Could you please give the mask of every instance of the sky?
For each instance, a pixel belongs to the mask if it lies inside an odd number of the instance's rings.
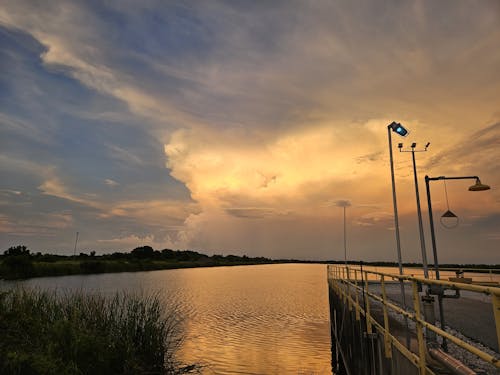
[[[440,262],[456,263],[500,263],[500,3],[496,1],[224,1],[39,1],[3,0],[0,9],[0,250],[22,243],[34,251],[72,255],[78,231],[77,252],[111,253],[148,245],[156,249],[191,249],[206,253],[322,260],[344,258],[343,213],[345,202],[347,258],[366,261],[397,260],[389,158],[387,125],[397,120],[411,131],[406,139],[393,134],[395,176],[403,261],[420,262],[421,257],[411,153],[400,153],[395,145],[417,143],[417,151],[430,142],[427,152],[415,153],[428,259],[432,257],[424,176],[477,176],[492,189],[484,192],[468,192],[473,180],[431,181],[430,186]],[[444,228],[439,218],[449,207],[460,218],[456,229]]]

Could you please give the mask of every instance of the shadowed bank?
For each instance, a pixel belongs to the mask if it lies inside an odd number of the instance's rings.
[[[28,289],[14,289],[0,292],[0,329],[2,336],[0,343],[0,373],[5,374],[146,374],[177,374],[198,372],[198,365],[184,365],[176,360],[176,353],[182,341],[178,314],[173,306],[165,308],[157,296],[136,295],[123,293],[108,297],[98,294],[85,294],[81,292],[73,292],[62,295],[51,292]]]

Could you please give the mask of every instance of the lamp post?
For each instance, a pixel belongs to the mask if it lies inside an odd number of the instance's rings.
[[[392,140],[391,133],[394,132],[403,137],[407,136],[409,132],[406,128],[399,123],[393,121],[392,123],[387,126],[388,136],[389,149],[390,163],[392,187],[395,229],[399,274],[403,276],[403,272],[400,239],[399,226],[397,204],[395,183],[393,159]],[[406,310],[406,302],[404,286],[403,280],[401,278],[400,284],[403,308]],[[406,344],[409,349],[410,346],[410,337],[408,327],[408,321],[405,315],[406,331]]]
[[[430,192],[429,182],[439,180],[462,180],[471,179],[475,180],[475,184],[468,188],[469,191],[482,191],[489,190],[490,186],[482,184],[478,176],[470,176],[448,177],[443,176],[435,177],[430,177],[426,175],[425,178],[427,198],[431,238],[436,279],[440,279],[439,267],[437,251],[436,240],[434,225]],[[444,296],[444,291],[439,289],[438,294],[439,312],[440,314],[441,328],[445,330],[444,314],[442,300]],[[446,340],[443,337],[443,349],[447,350]]]
[[[351,202],[348,200],[339,200],[335,202],[336,206],[344,208],[343,209],[343,232],[344,252],[344,261],[346,268],[347,266],[347,246],[346,225],[346,207],[347,207],[351,206]]]
[[[412,157],[415,189],[417,210],[418,218],[419,232],[421,248],[422,261],[424,273],[424,278],[429,278],[428,271],[427,255],[426,252],[425,241],[421,211],[419,191],[417,173],[415,156],[415,152],[426,152],[430,144],[429,141],[422,150],[415,150],[416,143],[412,143],[409,150],[402,150],[403,144],[399,142],[398,147],[401,152],[412,152]]]
[[[398,212],[397,205],[396,192],[394,172],[393,155],[392,148],[392,141],[391,132],[394,132],[404,137],[408,135],[409,131],[403,127],[400,123],[393,122],[387,126],[388,132],[388,136],[389,148],[390,162],[391,176],[392,186],[393,206],[394,212],[395,230],[397,250],[398,265],[399,269],[399,274],[403,276],[402,258],[401,253],[401,249],[399,227]],[[403,302],[404,300],[404,292],[403,294]]]

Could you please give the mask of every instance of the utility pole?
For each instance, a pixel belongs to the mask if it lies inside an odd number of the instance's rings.
[[[74,256],[76,256],[77,243],[78,241],[79,233],[77,230],[76,235],[74,250]]]

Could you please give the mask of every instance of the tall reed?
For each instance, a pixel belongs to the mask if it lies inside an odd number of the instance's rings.
[[[98,294],[86,294],[82,292],[75,292],[67,294],[27,289],[14,289],[9,291],[0,292],[0,374],[177,374],[198,371],[199,367],[194,365],[188,366],[182,365],[176,360],[175,355],[182,339],[179,322],[179,315],[174,307],[166,310],[157,295],[118,294],[108,297]]]

